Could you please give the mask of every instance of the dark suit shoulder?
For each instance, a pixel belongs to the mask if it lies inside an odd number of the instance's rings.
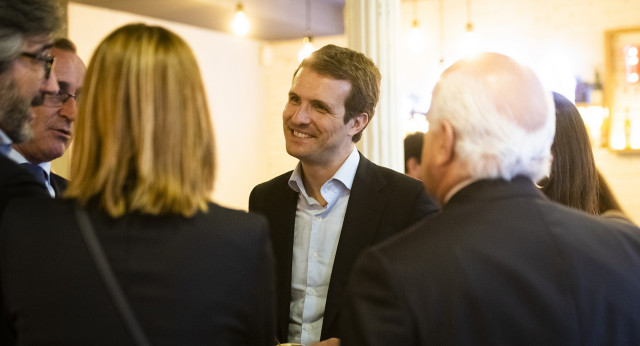
[[[273,204],[275,199],[294,192],[288,185],[288,181],[293,171],[289,171],[278,176],[270,180],[257,185],[251,191],[249,199],[249,210],[252,211],[265,212],[266,209],[270,209],[269,206]]]
[[[8,202],[16,198],[31,197],[50,197],[48,192],[44,186],[40,183],[27,171],[10,159],[0,154],[0,217],[1,217]]]
[[[271,192],[275,189],[280,189],[284,186],[288,186],[288,181],[293,171],[289,171],[278,176],[265,182],[259,184],[254,187],[252,193],[266,193]]]

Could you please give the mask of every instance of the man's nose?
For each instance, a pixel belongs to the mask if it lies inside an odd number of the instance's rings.
[[[74,97],[70,97],[66,102],[62,104],[60,111],[60,115],[72,121],[75,121],[78,111],[77,105],[78,106],[76,99]]]
[[[309,107],[305,105],[301,105],[296,109],[294,114],[292,118],[292,121],[297,124],[305,124],[309,123],[310,120]]]

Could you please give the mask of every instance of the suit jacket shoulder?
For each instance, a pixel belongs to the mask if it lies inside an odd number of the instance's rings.
[[[45,187],[34,178],[31,174],[16,163],[0,153],[0,219],[9,201],[16,198],[27,197],[50,196]]]
[[[635,326],[640,325],[640,242],[640,230],[635,226],[590,215],[558,204],[547,199],[530,180],[518,178],[511,181],[491,180],[475,182],[454,195],[441,213],[423,220],[404,233],[369,249],[358,261],[349,285],[349,305],[341,320],[345,326],[344,345],[386,345],[390,342],[415,345],[440,344],[605,344],[614,340],[622,344],[638,344],[640,333]]]
[[[95,208],[86,208],[108,260],[143,328],[153,343],[200,345],[272,345],[275,327],[273,261],[266,220],[258,215],[230,209],[211,203],[208,211],[186,218],[180,215],[144,215],[132,213],[115,219]],[[73,201],[47,198],[16,201],[10,205],[0,230],[2,290],[7,303],[6,309],[12,321],[21,321],[13,325],[24,344],[37,343],[33,340],[57,340],[60,344],[73,339],[76,343],[96,345],[130,344],[131,340],[115,310],[83,242],[72,209]]]

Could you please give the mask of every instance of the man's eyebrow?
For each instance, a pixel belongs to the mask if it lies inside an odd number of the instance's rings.
[[[45,44],[38,52],[39,53],[41,53],[47,50],[49,50],[53,47],[53,43],[47,43],[49,44]]]

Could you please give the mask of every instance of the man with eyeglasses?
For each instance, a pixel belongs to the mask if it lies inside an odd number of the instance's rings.
[[[57,2],[50,0],[0,0],[0,219],[7,203],[13,198],[26,196],[41,195],[48,196],[47,192],[29,172],[7,157],[13,143],[18,143],[29,139],[32,134],[30,122],[33,117],[31,106],[42,105],[46,94],[56,94],[59,90],[56,77],[53,71],[54,59],[50,54],[51,42],[51,34],[60,27]]]
[[[58,81],[59,90],[57,94],[48,93],[44,95],[44,104],[33,108],[35,117],[31,122],[34,136],[29,140],[21,143],[13,143],[13,150],[9,153],[9,157],[35,172],[37,177],[44,183],[52,197],[60,196],[66,188],[67,182],[64,178],[51,172],[51,161],[62,156],[69,146],[73,135],[74,122],[76,118],[78,96],[82,87],[86,67],[76,53],[75,45],[67,39],[61,38],[54,41],[51,53],[56,59],[54,71]]]
[[[0,221],[7,203],[14,198],[30,196],[48,196],[47,192],[28,171],[6,156],[11,149],[11,144],[28,140],[32,133],[29,123],[33,117],[31,107],[44,103],[44,95],[48,93],[58,94],[58,86],[56,77],[52,69],[55,61],[50,54],[51,36],[60,26],[57,0],[0,0]],[[0,324],[0,345],[10,345],[15,343],[6,323],[7,319],[2,303],[0,310],[2,314]]]

